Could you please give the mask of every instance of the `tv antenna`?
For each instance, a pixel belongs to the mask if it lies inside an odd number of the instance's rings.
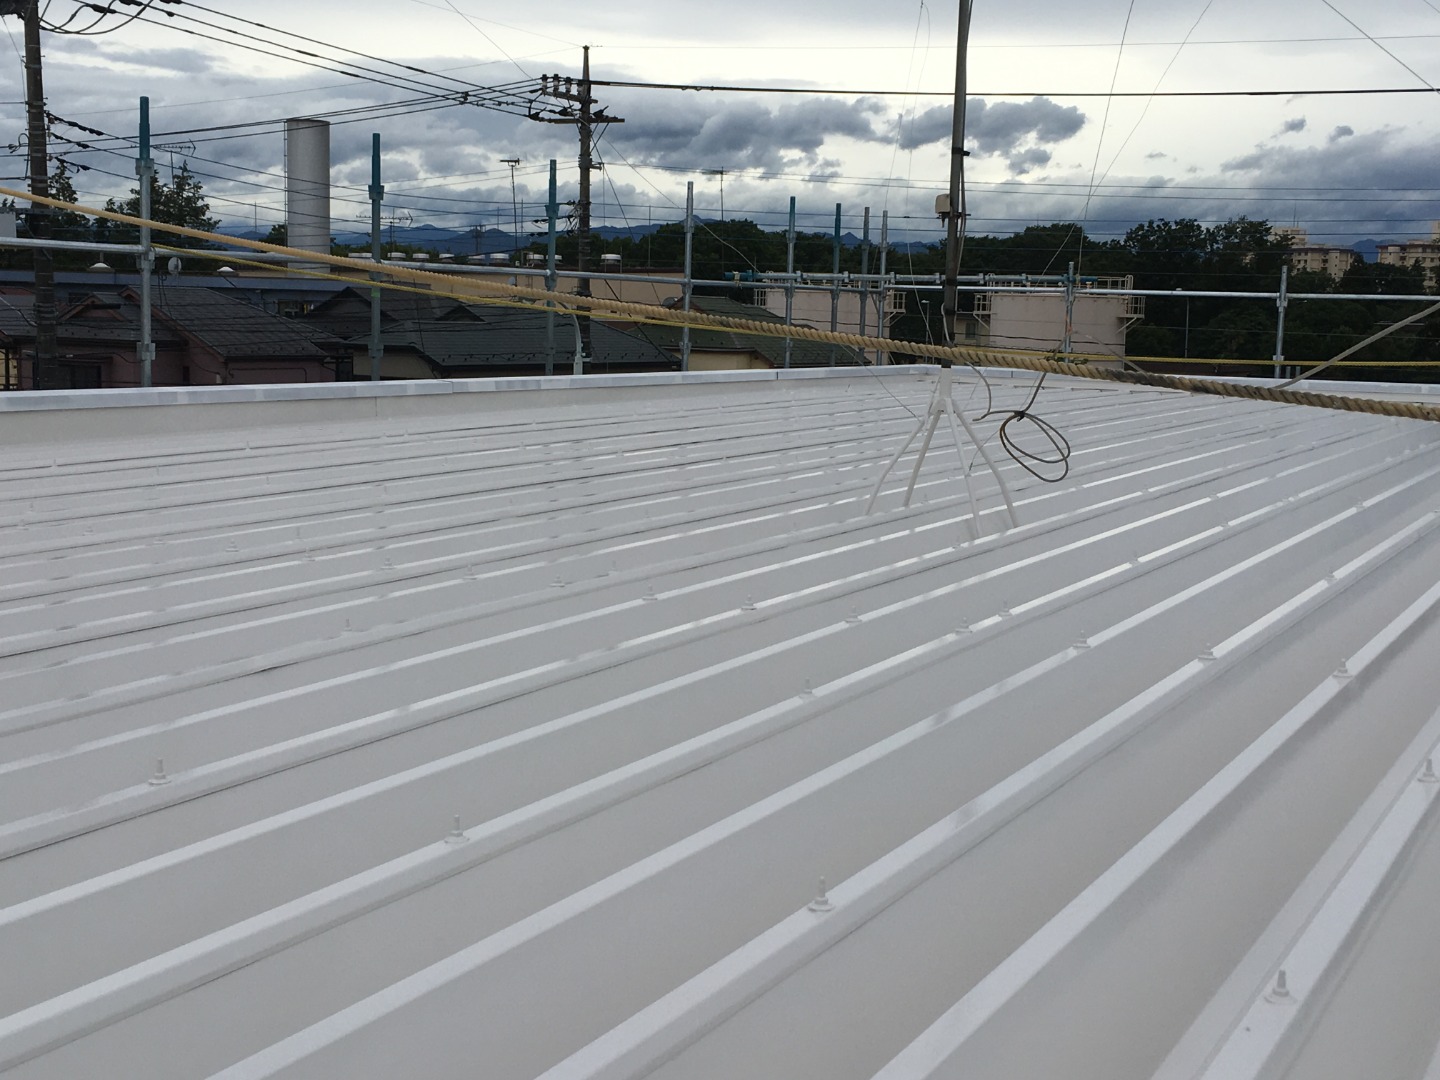
[[[170,174],[172,188],[175,181],[175,174],[174,157],[177,152],[183,155],[193,155],[197,149],[193,141],[186,140],[177,142],[154,144],[154,149],[167,151],[169,155]]]
[[[959,9],[957,64],[953,107],[951,161],[948,195],[937,199],[937,209],[946,225],[946,258],[942,307],[946,344],[953,348],[956,342],[958,281],[965,214],[964,179],[967,53],[972,0],[960,0]],[[887,477],[923,430],[924,435],[906,490],[903,506],[909,506],[924,461],[941,418],[945,417],[963,467],[964,451],[958,428],[963,428],[994,475],[1008,511],[1011,528],[1019,524],[1008,488],[986,447],[962,412],[956,408],[953,399],[953,357],[946,355],[940,358],[941,368],[928,408],[906,441],[885,466],[877,480],[865,509],[869,514]],[[967,469],[963,474],[971,506],[974,535],[981,535],[981,518]]]
[[[389,244],[394,245],[394,231],[397,224],[403,227],[408,227],[413,224],[414,219],[412,213],[406,209],[391,213],[382,213],[379,218],[379,223],[389,228]],[[370,214],[355,215],[354,220],[368,222],[372,220]]]

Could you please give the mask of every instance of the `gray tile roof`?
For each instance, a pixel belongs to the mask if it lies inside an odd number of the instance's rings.
[[[783,338],[751,334],[733,330],[691,328],[690,339],[692,351],[751,352],[763,357],[772,367],[780,368],[785,366],[785,343]],[[857,366],[861,361],[856,351],[850,348],[792,339],[791,367]],[[784,320],[765,309],[721,297],[697,296],[692,298],[691,309],[707,314],[782,325]],[[674,352],[680,350],[682,331],[679,327],[649,325],[637,331],[658,346]],[[668,305],[679,308],[678,301]]]
[[[265,359],[328,359],[338,351],[339,341],[324,331],[262,310],[240,298],[214,289],[172,288],[156,290],[155,312],[172,325],[200,341],[226,360]],[[135,295],[127,290],[127,297],[133,299]]]
[[[441,369],[452,373],[457,369],[530,368],[545,365],[547,354],[546,315],[539,312],[486,308],[482,321],[436,320],[399,322],[386,328],[381,335],[386,346],[411,349]],[[591,324],[592,363],[603,368],[666,370],[675,367],[676,358],[642,337],[597,321]],[[575,351],[576,322],[568,316],[558,315],[555,320],[556,363],[568,366]],[[368,336],[358,335],[350,340],[353,346],[362,344]]]

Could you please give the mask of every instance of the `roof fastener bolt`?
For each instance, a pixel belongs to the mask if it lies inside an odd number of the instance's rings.
[[[1080,650],[1090,649],[1092,646],[1087,632],[1082,631],[1073,644],[1073,648]]]
[[[388,570],[392,570],[396,568],[392,558],[387,556],[383,562],[383,569]]]
[[[1286,970],[1282,968],[1278,970],[1272,989],[1266,995],[1267,999],[1273,1002],[1283,1002],[1291,999],[1291,994],[1289,990]]]
[[[651,602],[656,601],[658,597],[654,589],[653,585],[649,585],[643,597],[644,602]]]
[[[558,589],[564,588],[566,583],[560,575],[557,575],[551,583],[551,587]]]
[[[1334,678],[1343,680],[1351,678],[1353,674],[1350,670],[1346,661],[1342,659],[1334,674]]]
[[[452,828],[445,839],[445,843],[451,845],[456,845],[465,843],[469,839],[461,828],[460,823],[460,817],[457,813],[453,818]]]
[[[811,680],[807,678],[804,683],[803,688],[801,692],[801,696],[807,698],[813,698],[815,694]]]
[[[1440,782],[1440,778],[1435,771],[1434,762],[1432,757],[1427,757],[1421,772],[1418,778],[1420,783],[1435,783]]]
[[[238,543],[233,539],[227,544],[226,551],[233,553],[239,551]]]
[[[1201,661],[1208,662],[1216,660],[1217,656],[1212,645],[1207,645],[1205,649],[1200,653],[1199,658]]]
[[[852,606],[846,620],[847,623],[852,624],[857,624],[861,622],[861,619],[857,609]]]
[[[165,770],[163,758],[156,758],[154,771],[147,782],[151,786],[162,786],[171,782]]]
[[[752,595],[747,594],[744,602],[742,606],[742,610],[747,611],[756,611],[756,606]]]
[[[822,876],[819,880],[818,893],[807,906],[808,911],[819,913],[826,913],[834,910],[834,906],[828,897],[826,879]]]
[[[1001,609],[998,614],[1002,618],[1011,617],[1013,612],[1008,601],[1002,601]]]

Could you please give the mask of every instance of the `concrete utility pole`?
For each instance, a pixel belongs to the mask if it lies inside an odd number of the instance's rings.
[[[573,110],[561,110],[560,116],[554,118],[532,113],[532,118],[550,123],[575,124],[579,135],[579,196],[576,204],[577,226],[577,295],[584,297],[592,295],[589,279],[585,276],[590,268],[591,172],[596,169],[593,159],[593,139],[595,126],[625,122],[622,118],[608,116],[602,108],[596,112],[590,73],[589,46],[584,46],[582,76],[578,83],[572,78],[555,75],[541,77],[540,95],[578,104],[578,114]],[[591,355],[589,316],[582,314],[579,319],[582,352],[587,358]]]
[[[48,198],[48,140],[43,87],[39,0],[0,0],[0,15],[21,15],[23,20],[24,60],[26,87],[29,190],[34,194]],[[34,297],[33,312],[36,334],[32,381],[34,389],[53,389],[59,386],[58,353],[56,333],[57,313],[54,288],[53,255],[48,249],[37,247],[33,250]],[[42,240],[51,238],[51,209],[33,203],[26,220],[33,238]]]
[[[141,299],[139,357],[140,365],[140,386],[147,388],[152,387],[155,352],[152,331],[152,277],[154,265],[154,256],[151,227],[142,224],[139,231],[141,252],[136,260],[140,276],[140,293]],[[155,172],[150,143],[149,98],[142,95],[139,100],[139,154],[135,165],[139,184],[138,206],[140,218],[151,219],[153,211],[153,198],[152,185]]]
[[[948,190],[949,203],[946,218],[946,260],[942,299],[942,314],[948,345],[957,344],[956,330],[958,295],[958,278],[961,259],[960,238],[966,212],[963,195],[964,150],[967,83],[967,58],[971,8],[971,0],[960,0],[957,42],[957,63],[952,123],[951,165]],[[953,364],[949,356],[941,358],[941,366],[948,369]]]
[[[372,133],[372,160],[371,181],[368,190],[371,206],[371,247],[372,265],[378,267],[383,259],[381,236],[381,211],[384,195],[384,188],[381,182],[381,138],[379,133]],[[371,271],[371,321],[369,351],[371,381],[380,382],[384,351],[381,330],[381,292],[379,283],[383,279],[377,268]]]
[[[793,315],[795,288],[796,203],[796,197],[790,196],[789,203],[788,223],[786,232],[787,250],[785,310],[785,324],[787,328],[793,325]],[[788,369],[792,364],[792,338],[787,336],[785,340],[784,367]]]
[[[686,204],[684,224],[684,258],[682,296],[682,310],[688,315],[692,307],[693,285],[694,196],[694,181],[687,181]],[[690,326],[687,320],[682,326],[681,343],[681,371],[689,371],[691,350]]]
[[[512,242],[512,259],[517,262],[520,243],[519,213],[516,192],[515,169],[521,162],[521,158],[504,158],[501,162],[510,168],[510,183],[512,195],[512,225],[513,229]]]
[[[551,159],[549,163],[547,202],[547,241],[545,287],[548,292],[554,293],[557,288],[557,230],[558,208],[557,179],[557,160]],[[546,376],[554,374],[556,351],[555,328],[555,306],[553,301],[547,301],[546,346],[546,359],[545,372]]]

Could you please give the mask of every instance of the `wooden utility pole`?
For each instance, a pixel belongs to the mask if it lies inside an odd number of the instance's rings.
[[[544,122],[576,125],[579,136],[579,196],[576,204],[578,296],[592,296],[590,281],[585,275],[590,269],[591,172],[595,170],[593,155],[594,130],[596,126],[625,122],[622,118],[607,115],[603,108],[596,111],[590,72],[589,46],[584,46],[582,75],[578,83],[573,78],[554,75],[541,77],[540,95],[576,103],[578,110],[562,109],[556,117],[532,114],[531,118]],[[581,313],[579,319],[582,355],[587,358],[591,357],[589,317]]]
[[[39,0],[6,0],[0,3],[0,15],[21,15],[24,23],[24,60],[26,87],[29,191],[44,198],[49,196],[48,138],[43,87]],[[55,302],[53,255],[48,249],[37,247],[33,249],[34,298],[33,313],[36,335],[32,381],[34,389],[59,388],[58,353],[56,334],[57,311]],[[33,203],[27,219],[32,238],[39,240],[50,239],[51,209]]]

